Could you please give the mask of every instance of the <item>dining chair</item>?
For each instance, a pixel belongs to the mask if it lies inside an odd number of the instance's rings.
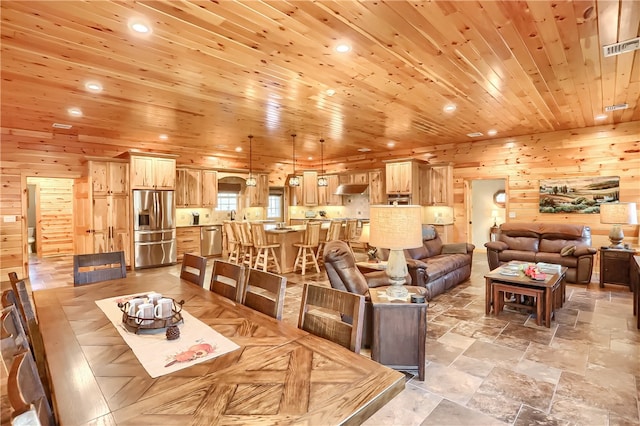
[[[360,352],[362,340],[365,296],[327,287],[323,287],[305,283],[301,300],[301,306],[298,324],[298,328],[341,345],[356,353]]]
[[[0,348],[7,374],[14,358],[18,353],[30,350],[30,348],[25,331],[22,326],[19,314],[15,305],[10,305],[2,309],[0,336]]]
[[[207,258],[189,253],[185,253],[183,257],[180,276],[181,278],[199,286],[199,287],[203,287],[206,272]]]
[[[18,309],[23,316],[27,326],[25,331],[27,333],[39,375],[45,389],[46,394],[51,402],[49,390],[47,366],[43,341],[39,326],[36,319],[35,312],[32,305],[26,285],[25,280],[20,280],[15,283],[12,283],[13,291],[16,296],[18,303]]]
[[[320,241],[318,248],[316,252],[316,257],[320,263],[323,263],[323,258],[322,254],[326,243],[331,241],[340,240],[341,233],[343,228],[344,220],[331,220],[326,236],[324,240]]]
[[[282,314],[283,310],[287,279],[283,276],[253,268],[249,268],[241,303],[246,306],[270,316],[278,320],[282,320]]]
[[[280,247],[280,243],[270,243],[267,241],[267,237],[264,226],[264,223],[250,223],[253,242],[253,244],[256,250],[255,257],[255,261],[253,267],[257,269],[260,267],[266,272],[271,267],[275,267],[276,272],[280,275],[281,271],[280,266],[276,254],[275,249]]]
[[[245,282],[245,266],[229,262],[219,260],[215,260],[212,273],[209,290],[226,298],[239,302],[241,301],[243,291]]]
[[[34,409],[40,426],[54,426],[55,422],[48,396],[38,374],[31,352],[25,351],[15,356],[8,375],[7,384],[7,395],[12,411],[11,418],[15,418]]]
[[[12,284],[13,284],[20,280],[19,279],[16,272],[9,272],[8,275],[9,279],[11,283]]]
[[[308,261],[314,265],[317,273],[320,273],[320,269],[318,263],[316,254],[319,244],[319,238],[321,223],[316,221],[317,222],[308,222],[306,227],[302,242],[292,244],[299,249],[298,250],[294,265],[293,271],[296,272],[298,268],[298,265],[300,265],[302,275],[305,275]]]
[[[232,263],[239,263],[240,251],[240,244],[236,235],[234,227],[233,222],[229,221],[223,221],[223,227],[227,241],[228,261]]]
[[[87,254],[73,255],[73,270],[74,286],[79,286],[99,282],[118,279],[126,277],[126,264],[123,250],[116,252],[110,252]]]
[[[239,263],[243,264],[248,267],[252,267],[254,260],[254,246],[249,223],[247,222],[235,222],[234,224],[236,235],[240,243],[240,248]]]
[[[16,309],[17,314],[22,326],[22,329],[26,331],[27,329],[27,323],[25,318],[21,312],[19,303],[17,298],[13,289],[8,289],[3,291],[1,297],[1,304],[3,308],[14,306]]]

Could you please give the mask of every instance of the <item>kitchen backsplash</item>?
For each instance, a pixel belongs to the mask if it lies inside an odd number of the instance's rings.
[[[303,206],[289,207],[289,214],[291,219],[306,219],[306,212],[312,212],[316,214],[315,217],[317,218],[321,217],[319,211],[325,211],[325,217],[329,219],[336,218],[358,218],[369,219],[369,205],[368,196],[364,195],[352,195],[350,196],[343,196],[344,206],[329,206],[309,207]]]
[[[199,225],[215,224],[219,224],[226,220],[231,219],[231,213],[227,211],[218,211],[213,208],[176,208],[176,222],[177,226],[187,226],[193,224],[193,212],[197,212],[199,215]],[[259,207],[253,208],[246,208],[236,212],[236,219],[241,220],[246,217],[247,220],[261,220],[266,218],[265,208]]]

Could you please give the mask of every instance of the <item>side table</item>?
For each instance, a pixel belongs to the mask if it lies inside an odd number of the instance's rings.
[[[599,249],[600,259],[600,287],[603,288],[605,283],[625,285],[630,287],[631,271],[631,262],[635,253],[634,249],[622,249],[602,247]]]
[[[378,287],[370,289],[371,300],[373,309],[371,357],[374,361],[398,370],[418,370],[419,380],[424,381],[425,375],[425,353],[427,322],[427,303],[413,303],[409,300],[405,301],[394,300],[390,302],[385,296],[386,287]],[[420,294],[422,287],[406,286],[410,294]]]

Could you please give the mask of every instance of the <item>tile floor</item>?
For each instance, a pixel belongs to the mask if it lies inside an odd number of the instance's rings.
[[[640,332],[636,329],[631,305],[632,295],[625,287],[614,286],[598,289],[596,274],[589,286],[567,286],[567,303],[557,314],[550,328],[536,326],[534,320],[525,314],[507,310],[498,317],[484,315],[484,275],[488,270],[485,254],[477,251],[470,280],[429,302],[426,377],[424,382],[417,380],[417,372],[406,372],[407,381],[405,390],[364,423],[368,425],[480,425],[499,424],[522,425],[640,425]],[[72,285],[71,256],[32,261],[30,283],[33,290]],[[288,274],[284,320],[296,325],[302,282],[311,282],[328,285],[325,274]],[[179,266],[166,267],[168,273],[179,275]],[[144,274],[143,270],[128,273]]]

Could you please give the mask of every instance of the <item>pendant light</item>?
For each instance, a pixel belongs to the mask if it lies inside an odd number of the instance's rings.
[[[253,135],[248,135],[248,136],[250,143],[250,155],[249,153],[250,167],[249,176],[247,180],[246,181],[246,186],[249,187],[256,187],[257,183],[257,181],[252,172],[252,143]]]
[[[320,187],[327,187],[328,183],[327,179],[324,175],[323,162],[323,160],[324,138],[323,140],[321,137],[320,141],[321,147],[321,165],[320,176],[318,177],[317,184]]]
[[[300,184],[300,180],[295,171],[295,160],[296,162],[295,153],[295,140],[296,134],[292,134],[293,148],[293,175],[290,179],[289,182],[289,186],[294,187],[298,187]]]

